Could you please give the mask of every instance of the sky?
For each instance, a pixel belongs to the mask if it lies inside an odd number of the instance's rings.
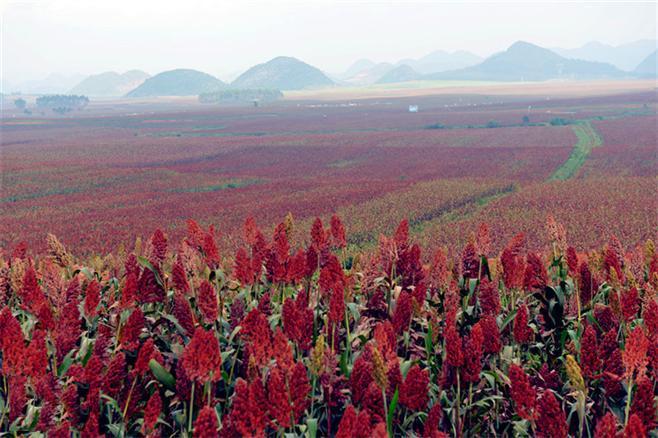
[[[420,1],[304,1],[150,0],[0,0],[2,80],[13,83],[42,78],[51,73],[70,74],[92,74],[110,70],[121,72],[138,68],[152,74],[175,68],[195,68],[229,80],[247,68],[280,55],[294,56],[330,73],[342,72],[359,57],[378,61],[394,61],[404,58],[416,58],[438,49],[450,51],[465,49],[483,57],[502,50],[519,39],[543,46],[573,48],[594,40],[616,45],[641,39],[656,39],[656,2],[580,2]]]

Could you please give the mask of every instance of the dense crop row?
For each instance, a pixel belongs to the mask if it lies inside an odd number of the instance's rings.
[[[594,149],[586,164],[580,173],[582,177],[594,176],[603,177],[611,174],[637,176],[655,176],[658,168],[658,129],[658,119],[655,114],[651,117],[638,117],[621,119],[603,122],[595,122],[594,126],[603,139],[603,145]]]
[[[547,212],[560,217],[570,241],[575,247],[584,248],[603,245],[609,235],[614,234],[629,244],[633,244],[658,237],[658,188],[654,178],[624,177],[608,177],[539,183],[528,186],[510,195],[495,200],[478,210],[465,212],[465,217],[452,221],[439,221],[426,227],[419,239],[429,246],[465,244],[470,234],[476,232],[479,224],[484,221],[493,220],[495,225],[492,230],[493,248],[503,248],[510,234],[521,232],[525,233],[533,249],[543,249],[543,225]]]
[[[613,235],[602,249],[581,252],[568,245],[563,227],[550,218],[547,225],[548,249],[541,253],[530,251],[524,235],[514,236],[500,253],[494,253],[486,224],[454,258],[439,250],[425,254],[410,240],[408,225],[404,220],[390,238],[382,236],[375,252],[346,255],[346,230],[336,216],[326,229],[318,219],[312,224],[308,246],[296,248],[288,241],[296,226],[289,216],[268,240],[250,218],[244,225],[244,246],[232,255],[220,254],[216,233],[189,221],[186,239],[175,243],[159,230],[129,252],[119,252],[103,258],[78,259],[51,234],[47,254],[34,253],[22,244],[3,253],[0,263],[0,431],[20,435],[39,430],[55,437],[82,436],[280,436],[284,434],[345,437],[401,435],[425,437],[499,435],[634,437],[655,433],[658,368],[658,254],[653,243],[626,248]]]

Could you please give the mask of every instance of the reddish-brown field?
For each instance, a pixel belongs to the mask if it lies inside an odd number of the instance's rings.
[[[432,241],[455,243],[453,224],[460,224],[461,241],[479,220],[489,222],[493,228],[538,228],[548,210],[563,219],[574,242],[584,246],[600,244],[596,230],[627,236],[633,242],[652,235],[657,221],[651,210],[655,205],[656,147],[656,93],[635,91],[624,94],[572,97],[563,95],[445,94],[392,98],[322,101],[292,100],[261,108],[220,108],[191,104],[99,104],[65,119],[40,114],[30,118],[5,117],[2,122],[2,177],[0,243],[9,247],[23,240],[38,248],[47,230],[82,252],[109,251],[164,224],[176,236],[184,221],[190,217],[232,236],[250,214],[267,228],[289,212],[300,221],[341,211],[357,245],[375,241],[379,232],[388,232],[401,218],[411,216],[412,230]],[[571,126],[553,126],[550,122],[558,117],[568,123],[590,123],[604,143],[593,149],[567,190],[547,179],[569,158],[577,139]],[[579,199],[598,199],[608,197],[604,213],[578,213]],[[628,188],[632,199],[616,202],[618,184]],[[422,108],[416,115],[406,111],[411,102]],[[539,203],[537,207],[523,204],[529,197]],[[623,222],[606,219],[623,216]],[[648,178],[624,180],[628,176]]]

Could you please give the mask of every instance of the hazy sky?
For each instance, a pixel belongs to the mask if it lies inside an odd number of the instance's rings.
[[[127,0],[0,0],[2,11],[2,66],[5,80],[13,82],[44,77],[52,72],[90,74],[109,70],[122,71],[138,68],[152,74],[177,67],[196,68],[224,78],[278,55],[295,56],[328,72],[344,71],[355,59],[365,57],[378,61],[393,61],[407,57],[419,57],[437,49],[452,51],[462,49],[484,56],[503,49],[520,39],[548,47],[577,47],[593,39],[614,45],[645,38],[656,38],[656,2],[604,2],[458,2],[323,1]]]

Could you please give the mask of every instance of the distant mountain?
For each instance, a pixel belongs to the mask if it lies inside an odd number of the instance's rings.
[[[281,56],[273,59],[265,63],[254,66],[249,69],[232,82],[231,86],[237,88],[263,88],[285,90],[297,90],[307,88],[314,88],[334,85],[334,82],[330,79],[320,70],[293,57],[285,57]]]
[[[13,92],[19,92],[23,94],[63,94],[67,92],[84,78],[84,75],[64,75],[55,73],[49,75],[45,78],[40,80],[32,80],[24,81],[19,83],[3,84],[4,89]]]
[[[82,81],[70,90],[69,94],[103,97],[115,97],[122,96],[142,84],[145,80],[149,78],[148,74],[139,70],[131,70],[121,74],[111,71],[89,76]]]
[[[451,53],[442,50],[438,50],[417,59],[408,58],[400,60],[393,64],[387,62],[377,63],[367,59],[360,59],[353,64],[343,73],[336,76],[344,83],[350,85],[366,85],[389,82],[395,75],[399,75],[400,79],[406,76],[413,80],[417,79],[418,74],[428,74],[457,69],[475,65],[483,60],[478,56],[466,51],[458,51]],[[406,65],[415,72],[411,75],[409,69],[396,70],[396,68]],[[389,78],[384,78],[389,72],[392,74]]]
[[[360,71],[350,77],[346,78],[341,82],[347,85],[355,86],[370,85],[376,83],[384,75],[395,68],[395,66],[389,63],[379,63],[373,65],[370,67]]]
[[[392,83],[401,82],[419,80],[423,78],[423,75],[414,70],[410,65],[403,64],[391,70],[382,76],[376,83],[380,84]]]
[[[217,91],[228,87],[225,83],[211,75],[196,70],[186,69],[177,69],[160,73],[145,80],[142,84],[126,94],[126,97],[144,97],[167,96],[196,96],[203,93]]]
[[[590,61],[605,62],[613,65],[622,70],[631,71],[644,59],[650,54],[657,49],[658,40],[645,39],[617,46],[608,45],[596,41],[590,42],[578,48],[569,49],[557,48],[551,49],[556,53],[567,58],[578,59]]]
[[[530,43],[519,41],[510,46],[506,51],[491,56],[475,66],[425,76],[426,79],[482,80],[495,81],[540,81],[552,79],[588,79],[621,78],[626,76],[626,74],[610,64],[578,60],[567,59],[549,50]]]
[[[359,59],[351,65],[344,72],[337,75],[338,79],[347,79],[352,77],[364,71],[372,68],[378,64],[368,59]]]
[[[403,65],[407,65],[411,67],[416,71],[423,74],[429,74],[468,67],[476,64],[482,61],[482,58],[467,51],[458,51],[451,53],[442,50],[438,50],[418,59],[404,59],[397,62],[395,66]]]
[[[633,72],[638,76],[651,78],[652,77],[657,77],[658,67],[658,51],[654,49],[653,53],[646,57],[641,63],[637,65]]]

